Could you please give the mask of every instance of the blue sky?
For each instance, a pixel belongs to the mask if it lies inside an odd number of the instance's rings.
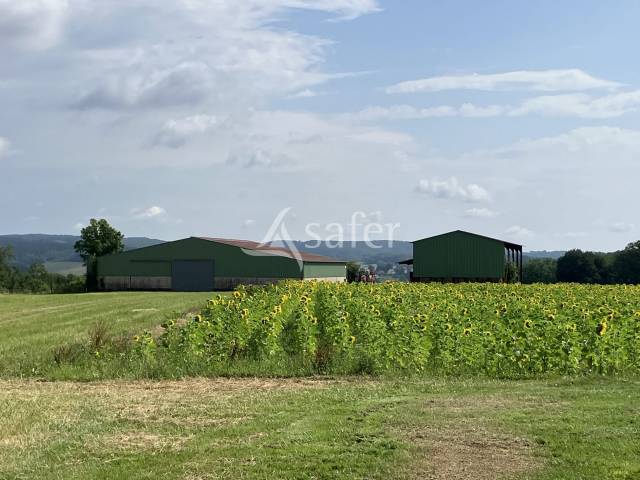
[[[633,198],[640,175],[640,70],[636,65],[640,4],[634,1],[598,2],[305,0],[142,0],[97,2],[90,0],[0,0],[0,233],[75,233],[92,217],[106,217],[126,234],[172,239],[193,235],[225,236],[260,240],[280,211],[291,208],[285,220],[292,237],[305,239],[307,223],[348,223],[354,211],[366,212],[368,221],[399,224],[395,238],[410,240],[459,228],[523,243],[526,249],[618,249],[640,236],[640,215]]]

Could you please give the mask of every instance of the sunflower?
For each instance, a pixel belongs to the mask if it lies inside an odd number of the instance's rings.
[[[524,328],[528,329],[531,328],[532,324],[532,321],[528,319],[526,319],[523,324]]]
[[[468,336],[471,332],[471,328],[469,327],[465,327],[463,331],[463,335]]]
[[[201,322],[202,320],[202,316],[200,314],[196,314],[194,318],[194,322]]]
[[[602,320],[598,325],[596,330],[599,336],[604,336],[608,328],[608,325],[606,320]]]
[[[356,337],[355,336],[351,336],[350,339],[351,344],[355,344],[356,340]]]

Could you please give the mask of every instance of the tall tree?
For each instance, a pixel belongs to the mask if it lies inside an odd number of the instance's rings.
[[[97,220],[92,218],[88,226],[84,227],[81,231],[81,238],[75,243],[74,247],[83,259],[87,268],[87,289],[93,290],[97,287],[96,267],[97,257],[108,254],[120,252],[124,250],[124,235],[113,227],[104,219]]]
[[[113,227],[104,219],[97,220],[92,218],[88,226],[84,227],[81,231],[80,239],[75,243],[74,248],[80,255],[85,262],[89,259],[112,253],[122,252],[124,248],[123,238],[124,240],[124,235]]]
[[[359,271],[362,265],[358,262],[350,261],[352,262],[347,262],[346,267],[346,274],[347,282],[352,283],[356,281],[358,274]]]
[[[584,252],[578,249],[574,249],[567,252],[557,260],[557,279],[561,282],[592,283],[607,283],[611,281],[610,256],[601,253],[591,252]]]
[[[640,240],[627,245],[625,249],[617,253],[614,263],[613,269],[618,282],[636,284],[640,283]]]
[[[5,246],[7,247],[0,246],[0,291],[13,291],[16,274],[16,269],[11,265],[11,261],[13,258],[13,252],[11,246]]]
[[[534,259],[529,259],[524,263],[523,270],[523,283],[555,283],[557,280],[556,274],[557,262],[554,258],[532,258]]]
[[[22,276],[22,283],[20,287],[21,291],[33,293],[52,293],[52,284],[51,286],[52,276],[47,271],[43,263],[41,262],[34,262]]]

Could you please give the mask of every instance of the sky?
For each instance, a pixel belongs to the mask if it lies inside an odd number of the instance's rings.
[[[528,250],[576,248],[615,251],[640,237],[640,211],[637,195],[640,178],[640,71],[636,61],[640,35],[640,3],[634,0],[607,2],[584,0],[551,1],[303,0],[0,0],[0,234],[27,233],[77,234],[90,218],[106,218],[127,236],[145,236],[169,240],[200,235],[261,240],[279,218],[294,239],[310,239],[310,232],[327,239],[342,225],[346,238],[364,238],[364,223],[394,224],[375,235],[409,241],[459,228],[520,243]],[[358,211],[359,227],[348,226]]]

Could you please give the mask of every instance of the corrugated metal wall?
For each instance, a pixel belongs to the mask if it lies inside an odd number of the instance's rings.
[[[413,276],[419,278],[450,279],[458,278],[481,279],[501,279],[504,273],[504,244],[500,241],[478,236],[464,232],[453,232],[421,240],[414,242]]]
[[[346,264],[328,263],[304,263],[304,279],[316,278],[346,277]]]
[[[98,259],[98,276],[171,276],[171,265],[174,260],[215,260],[215,277],[296,278],[302,278],[302,273],[295,259],[271,255],[250,255],[237,247],[194,238],[188,238],[122,253],[104,256]]]

